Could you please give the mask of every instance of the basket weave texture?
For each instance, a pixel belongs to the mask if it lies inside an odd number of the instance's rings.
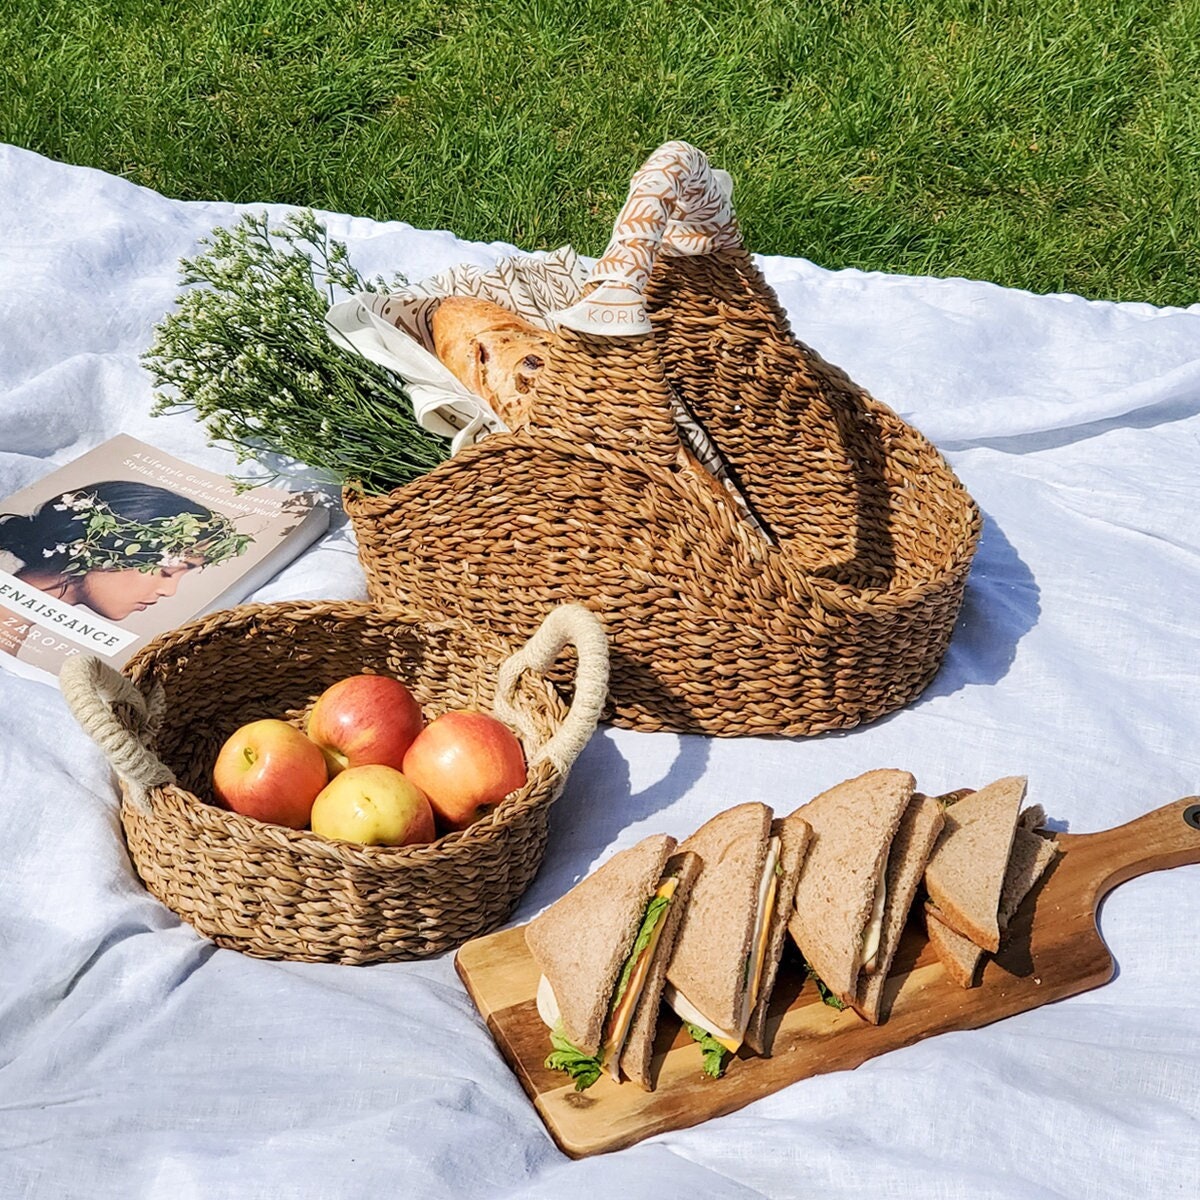
[[[429,956],[455,947],[505,920],[539,867],[546,844],[549,807],[564,784],[565,769],[532,752],[560,729],[569,709],[546,679],[523,672],[512,696],[526,729],[523,739],[530,766],[528,784],[472,826],[426,845],[394,848],[339,842],[241,816],[211,803],[210,771],[223,740],[243,722],[275,715],[300,723],[318,695],[338,679],[364,671],[393,675],[408,684],[429,718],[451,708],[493,706],[499,668],[511,649],[495,637],[452,621],[424,622],[406,613],[350,602],[244,605],[202,618],[157,639],[128,662],[125,673],[139,694],[153,696],[161,716],[151,749],[175,781],[143,790],[124,783],[121,816],[134,866],[151,892],[216,944],[262,957],[358,964]]]
[[[403,602],[431,616],[454,594],[457,614],[507,637],[525,636],[557,602],[579,598],[600,617],[611,640],[611,720],[628,728],[727,735],[813,734],[877,718],[915,699],[937,673],[955,624],[982,521],[977,507],[936,449],[922,435],[796,338],[777,299],[744,249],[736,246],[701,255],[659,257],[643,297],[653,333],[608,338],[561,328],[538,383],[530,422],[516,432],[493,435],[391,495],[344,494],[373,600]],[[701,423],[770,539],[762,536],[682,445],[672,413],[673,396]]]

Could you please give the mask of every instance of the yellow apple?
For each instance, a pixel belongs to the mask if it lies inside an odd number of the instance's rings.
[[[311,829],[324,837],[363,844],[399,846],[433,841],[436,835],[432,808],[424,792],[399,771],[387,765],[373,764],[346,768],[335,775],[316,797],[311,812]]]

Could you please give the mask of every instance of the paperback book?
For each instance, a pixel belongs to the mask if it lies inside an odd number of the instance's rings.
[[[63,661],[76,654],[91,652],[118,669],[152,638],[200,614],[234,604],[264,584],[327,529],[329,511],[317,493],[258,487],[241,491],[227,477],[184,462],[128,435],[118,435],[0,502],[0,665],[21,675],[55,682]]]

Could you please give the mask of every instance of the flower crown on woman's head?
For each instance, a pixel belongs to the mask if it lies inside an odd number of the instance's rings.
[[[208,565],[241,555],[254,538],[237,532],[231,519],[215,512],[204,516],[191,512],[157,518],[144,523],[119,516],[107,503],[86,492],[64,493],[54,508],[58,511],[73,511],[72,523],[80,526],[78,537],[44,549],[43,557],[70,556],[62,571],[69,576],[81,576],[92,570],[137,570],[144,573],[179,566],[199,557]]]

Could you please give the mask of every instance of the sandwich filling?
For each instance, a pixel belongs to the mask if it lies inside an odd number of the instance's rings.
[[[882,927],[886,895],[886,880],[888,860],[885,855],[880,865],[871,915],[864,929],[858,964],[860,970],[868,974],[873,973],[878,965],[878,956],[881,944]]]
[[[745,965],[746,981],[737,1029],[725,1030],[707,1017],[669,982],[664,988],[664,999],[685,1023],[708,1035],[730,1053],[735,1053],[740,1047],[757,1000],[779,880],[778,866],[782,843],[778,837],[772,837],[769,842],[767,858],[760,878],[755,925],[751,940],[751,949]]]
[[[576,1081],[576,1090],[583,1090],[597,1080],[604,1066],[619,1083],[619,1060],[665,924],[664,917],[679,885],[678,876],[671,876],[661,882],[648,905],[631,951],[618,978],[610,1003],[600,1050],[594,1057],[582,1054],[569,1040],[563,1032],[558,1004],[549,980],[544,975],[538,980],[537,1007],[542,1020],[552,1031],[551,1041],[556,1050],[545,1060],[547,1068],[567,1071]]]

